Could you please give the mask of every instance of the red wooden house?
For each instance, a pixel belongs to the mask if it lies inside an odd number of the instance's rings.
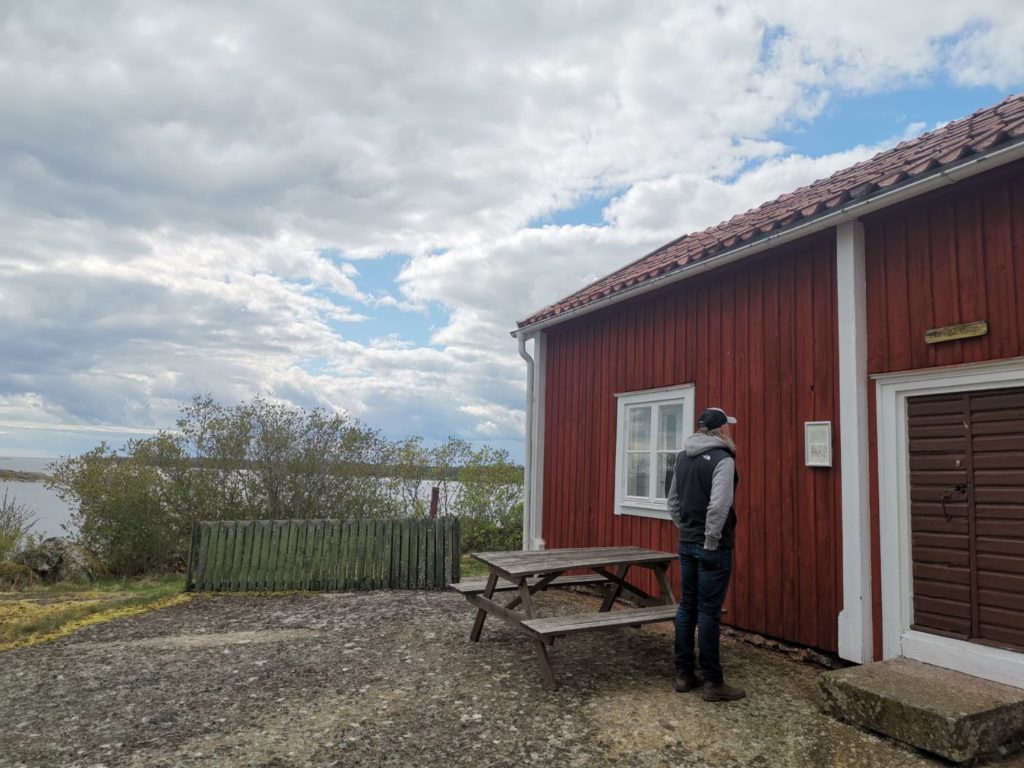
[[[738,417],[737,553],[725,620],[739,628],[830,651],[857,663],[904,655],[1024,688],[1024,97],[1018,95],[712,227],[680,238],[517,323],[520,352],[528,361],[527,508],[524,525],[527,548],[634,544],[673,551],[677,534],[664,509],[664,472],[703,407],[717,404]]]

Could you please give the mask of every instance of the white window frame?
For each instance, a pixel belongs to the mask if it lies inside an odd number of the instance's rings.
[[[616,456],[615,469],[615,503],[614,514],[619,515],[629,515],[670,520],[665,501],[654,498],[642,499],[626,496],[627,408],[637,405],[652,406],[651,445],[657,446],[657,419],[653,417],[657,412],[657,406],[681,403],[683,407],[683,439],[692,433],[694,421],[694,396],[695,388],[693,383],[656,389],[616,394],[617,402]],[[651,465],[651,489],[654,493],[660,478],[655,477],[656,464]]]

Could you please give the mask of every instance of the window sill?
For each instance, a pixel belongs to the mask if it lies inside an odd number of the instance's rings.
[[[615,515],[623,515],[636,516],[670,521],[671,517],[663,505],[659,507],[654,505],[646,506],[618,504],[615,510]]]

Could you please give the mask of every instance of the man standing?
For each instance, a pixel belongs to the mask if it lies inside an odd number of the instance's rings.
[[[728,426],[737,422],[720,408],[708,408],[699,416],[699,431],[688,438],[677,457],[667,502],[670,514],[680,532],[678,548],[682,574],[680,603],[676,614],[674,655],[676,691],[685,692],[704,686],[703,698],[707,701],[729,701],[744,698],[745,690],[725,684],[719,654],[719,621],[731,574],[736,516],[732,504],[738,477],[735,466],[735,446]],[[694,641],[695,628],[702,676],[696,672]]]

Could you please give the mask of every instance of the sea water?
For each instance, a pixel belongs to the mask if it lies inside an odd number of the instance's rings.
[[[6,490],[8,502],[14,501],[19,505],[25,506],[36,520],[30,531],[35,534],[47,537],[68,535],[63,526],[70,526],[71,506],[60,499],[54,490],[48,489],[42,481],[20,481],[0,480],[0,500]],[[49,465],[57,460],[53,458],[15,457],[0,456],[0,469],[27,472],[39,472],[50,474]]]

